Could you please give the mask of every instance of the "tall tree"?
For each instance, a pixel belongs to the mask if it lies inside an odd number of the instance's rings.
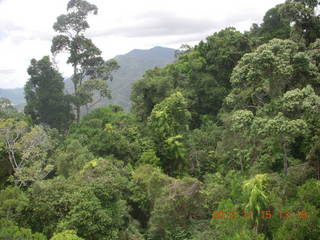
[[[253,37],[256,43],[256,44],[260,45],[266,43],[272,39],[274,38],[285,39],[289,39],[291,30],[290,23],[289,19],[283,17],[281,13],[284,4],[279,4],[272,8],[267,11],[263,19],[263,23],[259,26],[258,24],[253,24],[250,30],[250,31],[249,35]]]
[[[318,0],[287,0],[283,6],[282,5],[281,13],[283,17],[288,19],[293,26],[292,32],[291,34],[291,38],[296,41],[300,41],[304,42],[307,46],[311,43],[313,43],[316,39],[320,37],[320,17],[318,9],[320,1]]]
[[[30,67],[28,69],[28,73],[31,77],[25,86],[25,96],[27,103],[24,110],[26,114],[30,114],[33,120],[37,124],[42,123],[54,128],[61,129],[66,128],[73,118],[70,102],[68,96],[64,95],[64,85],[63,78],[59,72],[53,67],[48,56],[46,56],[38,61],[32,58]]]
[[[92,13],[96,15],[98,11],[97,6],[84,0],[70,0],[67,6],[68,13],[59,16],[53,27],[53,29],[60,34],[53,38],[52,43],[51,51],[54,55],[65,50],[69,55],[67,63],[71,64],[73,68],[73,75],[72,80],[74,87],[74,93],[73,102],[76,112],[76,119],[78,123],[80,119],[80,107],[87,105],[93,101],[93,95],[95,91],[99,91],[100,97],[111,97],[107,84],[107,80],[112,80],[111,72],[119,67],[115,60],[104,61],[101,56],[101,52],[90,39],[85,37],[84,34],[85,30],[89,28],[87,20],[88,15]]]

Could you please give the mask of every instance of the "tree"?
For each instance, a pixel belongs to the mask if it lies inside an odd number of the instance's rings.
[[[142,228],[146,228],[148,222],[151,215],[151,211],[153,210],[156,199],[160,197],[163,193],[164,187],[170,183],[173,179],[168,176],[169,175],[164,174],[162,170],[158,167],[147,164],[144,165],[139,165],[133,172],[132,178],[129,184],[130,195],[129,197],[130,201],[133,206],[133,211],[132,215],[140,221]]]
[[[132,87],[131,97],[131,101],[133,102],[132,108],[132,112],[142,121],[146,121],[152,111],[153,107],[171,94],[174,88],[171,76],[168,76],[168,65],[167,67],[161,68],[155,67],[157,68],[151,69],[146,71],[141,79],[135,82]]]
[[[0,139],[4,144],[4,148],[8,155],[8,159],[14,174],[15,184],[21,186],[25,186],[31,183],[44,178],[53,170],[53,166],[47,160],[47,155],[49,151],[53,149],[53,144],[49,136],[41,126],[36,126],[29,130],[26,122],[12,119],[8,119],[0,122]]]
[[[80,118],[80,107],[92,103],[94,91],[98,91],[101,97],[111,96],[107,85],[107,80],[112,80],[111,72],[119,68],[115,60],[104,61],[101,55],[101,51],[96,47],[92,41],[84,36],[84,31],[90,27],[87,21],[88,15],[92,13],[97,15],[98,9],[95,5],[83,0],[70,0],[67,7],[68,13],[59,16],[53,27],[53,29],[60,34],[53,38],[52,43],[51,51],[54,55],[60,52],[65,51],[70,55],[67,62],[73,66],[73,73],[72,80],[74,87],[73,102],[76,112],[76,121],[79,122]]]
[[[30,114],[34,123],[49,125],[50,127],[60,129],[58,130],[66,129],[71,122],[73,118],[71,111],[70,98],[64,94],[64,81],[61,75],[52,65],[48,56],[46,56],[38,61],[32,58],[30,67],[28,69],[28,73],[30,77],[24,88],[25,92],[25,96],[27,103],[25,107],[25,113]]]
[[[190,177],[186,177],[181,179],[175,179],[165,187],[162,195],[156,199],[149,224],[150,225],[149,230],[151,239],[175,239],[179,240],[188,239],[191,235],[191,226],[197,220],[206,219],[206,212],[202,205],[204,198],[202,190],[202,184],[196,179]]]
[[[261,118],[257,117],[254,121],[252,127],[254,132],[259,136],[267,136],[274,137],[274,141],[279,143],[281,147],[283,155],[283,166],[284,174],[287,175],[288,166],[289,162],[288,155],[289,154],[288,149],[290,144],[294,141],[296,137],[300,136],[306,133],[307,128],[307,124],[302,119],[290,120],[283,116],[280,112],[278,115],[271,119],[265,118]]]
[[[186,148],[188,152],[187,155],[188,166],[190,170],[189,171],[190,174],[195,177],[202,177],[208,172],[215,172],[217,169],[217,162],[215,156],[215,152],[214,150],[219,139],[221,134],[221,129],[215,124],[211,121],[206,121],[208,122],[203,123],[200,129],[195,129],[189,132],[186,137]]]
[[[264,174],[258,174],[253,178],[248,180],[243,183],[243,188],[246,193],[248,196],[248,202],[246,206],[246,210],[248,210],[248,215],[250,215],[250,211],[252,211],[252,219],[255,225],[255,229],[257,233],[258,232],[260,225],[261,220],[259,216],[261,212],[267,209],[268,209],[269,200],[268,197],[266,190],[265,181],[267,181],[268,177],[268,175]]]
[[[112,155],[120,160],[133,163],[139,159],[142,149],[142,145],[145,137],[142,136],[139,131],[133,115],[120,111],[118,107],[112,106],[108,106],[95,109],[91,112],[83,117],[80,123],[72,127],[68,139],[75,139],[88,148],[94,155],[103,157],[108,155]]]
[[[13,119],[6,119],[8,120],[4,120],[0,121],[0,138],[4,149],[7,154],[7,158],[14,173],[20,168],[20,166],[19,159],[17,159],[16,154],[16,149],[15,147],[19,139],[28,131],[28,127],[26,122],[22,121],[17,121]]]
[[[310,58],[306,52],[299,52],[299,48],[298,44],[290,40],[273,39],[268,43],[260,46],[252,53],[247,54],[242,57],[238,64],[234,69],[231,76],[232,90],[230,94],[224,99],[224,106],[228,109],[246,109],[254,111],[259,107],[271,102],[271,100],[282,95],[287,91],[297,88],[303,87],[309,84],[315,87],[319,87],[319,73],[314,61]]]
[[[6,98],[0,97],[0,120],[2,119],[11,118],[9,117],[13,117],[18,114],[17,113],[16,109],[12,106],[12,104],[10,100]]]
[[[183,135],[189,128],[189,123],[191,115],[187,108],[188,105],[186,100],[180,92],[178,92],[171,95],[155,106],[148,120],[148,124],[152,132],[154,140],[158,145],[158,153],[162,162],[162,166],[168,171],[172,174],[177,170],[180,174],[184,166],[184,147],[182,143]]]
[[[79,142],[78,140],[74,140],[72,139],[65,149],[62,149],[57,151],[55,156],[58,173],[63,176],[67,178],[67,177],[72,176],[81,170],[85,164],[93,159],[93,154],[89,152],[87,148],[82,146]]]
[[[319,0],[287,0],[282,6],[280,10],[282,17],[287,19],[293,27],[291,34],[291,38],[295,41],[304,43],[308,46],[312,43],[318,38],[320,37],[320,18],[319,13],[317,9],[319,5]]]
[[[3,240],[8,240],[6,239],[15,240],[47,240],[47,239],[43,234],[39,233],[32,233],[31,229],[21,228],[15,224],[9,221],[0,220],[0,239]]]
[[[3,218],[14,220],[28,205],[28,199],[25,193],[17,187],[14,187],[10,186],[5,189],[1,191],[0,192],[0,217]]]
[[[75,231],[71,230],[66,230],[60,233],[55,234],[50,240],[85,240],[82,238],[78,237]]]
[[[267,42],[275,38],[282,39],[286,39],[290,38],[290,34],[291,30],[290,23],[288,19],[283,17],[281,13],[281,11],[283,4],[279,4],[267,11],[263,18],[263,22],[259,27],[256,23],[251,27],[249,35],[255,38],[257,38],[256,40],[259,45]]]
[[[201,41],[198,45],[193,48],[188,50],[179,56],[175,63],[168,65],[163,68],[157,68],[147,71],[141,80],[138,81],[134,84],[131,98],[134,103],[132,107],[133,112],[144,121],[148,118],[154,106],[159,103],[171,94],[178,91],[183,92],[184,97],[189,100],[189,110],[192,115],[190,126],[192,129],[200,127],[203,117],[207,115],[215,119],[222,105],[223,100],[230,90],[230,76],[234,67],[244,54],[251,51],[251,39],[234,28],[227,28],[208,37],[205,41]]]
[[[29,193],[30,204],[26,216],[28,222],[33,230],[42,232],[50,237],[55,233],[71,229],[76,230],[78,236],[82,238],[90,240],[99,239],[103,240],[112,239],[119,239],[119,236],[127,226],[128,214],[126,202],[124,196],[128,183],[129,169],[121,162],[111,157],[107,159],[95,159],[86,163],[81,170],[70,179],[59,177],[48,180],[39,181],[31,186]]]

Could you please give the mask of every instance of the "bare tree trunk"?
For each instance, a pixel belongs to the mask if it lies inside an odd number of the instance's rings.
[[[78,103],[76,106],[76,122],[79,123],[80,121],[80,106]]]
[[[74,68],[73,78],[74,90],[74,96],[77,97],[77,89],[78,83],[76,77],[77,79],[77,68],[75,63]],[[79,123],[80,119],[80,106],[78,102],[78,100],[77,98],[75,103],[76,113],[76,122]]]

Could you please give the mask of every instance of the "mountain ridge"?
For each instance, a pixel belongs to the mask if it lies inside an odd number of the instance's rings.
[[[95,106],[95,108],[111,104],[119,104],[127,111],[129,111],[131,106],[130,98],[131,88],[133,83],[141,78],[146,70],[156,67],[161,67],[173,62],[175,59],[175,49],[160,46],[156,46],[149,49],[134,49],[125,54],[118,55],[114,57],[120,66],[118,70],[113,73],[113,81],[107,81],[112,92],[112,99],[104,99]],[[0,97],[8,98],[15,105],[17,105],[25,103],[24,94],[24,88],[6,89],[0,88]],[[67,92],[71,93],[73,89],[72,83],[70,78],[65,78],[65,88]]]

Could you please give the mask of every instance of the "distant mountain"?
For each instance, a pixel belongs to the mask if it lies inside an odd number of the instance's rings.
[[[160,47],[156,47],[146,50],[135,49],[124,55],[119,55],[115,57],[120,67],[118,70],[113,73],[113,81],[108,81],[108,85],[112,92],[112,99],[105,98],[94,106],[94,108],[105,106],[111,104],[118,104],[122,106],[126,110],[124,111],[129,111],[131,106],[130,97],[132,85],[133,83],[141,78],[146,70],[156,67],[161,67],[173,62],[175,59],[175,49]],[[65,81],[65,83],[67,92],[72,93],[73,91],[73,86],[70,78]],[[86,113],[86,109],[82,109],[82,113]]]
[[[24,89],[22,88],[16,88],[14,89],[0,89],[0,97],[3,97],[8,99],[15,105],[17,105],[25,103],[24,94]]]
[[[108,82],[110,88],[112,92],[112,100],[104,99],[95,106],[96,107],[104,106],[110,104],[119,104],[127,111],[129,111],[131,105],[130,98],[131,88],[133,83],[141,78],[146,70],[156,67],[161,67],[173,62],[175,59],[175,49],[160,47],[156,47],[146,50],[135,49],[126,54],[116,56],[115,58],[120,66],[120,69],[113,74],[114,77],[112,82]],[[0,97],[5,97],[11,100],[14,105],[20,105],[25,103],[23,88],[17,88],[15,89],[0,89]],[[65,81],[65,85],[67,92],[71,93],[73,90],[73,86],[69,77]]]
[[[160,47],[155,47],[148,50],[139,50],[135,49],[124,55],[120,55],[115,57],[115,58],[120,66],[120,69],[113,74],[114,78],[112,82],[109,82],[110,89],[112,90],[112,99],[103,101],[103,105],[110,104],[118,104],[122,106],[127,112],[130,108],[131,104],[130,100],[131,88],[133,83],[141,78],[146,70],[156,67],[161,67],[173,62],[175,59],[175,49]]]

